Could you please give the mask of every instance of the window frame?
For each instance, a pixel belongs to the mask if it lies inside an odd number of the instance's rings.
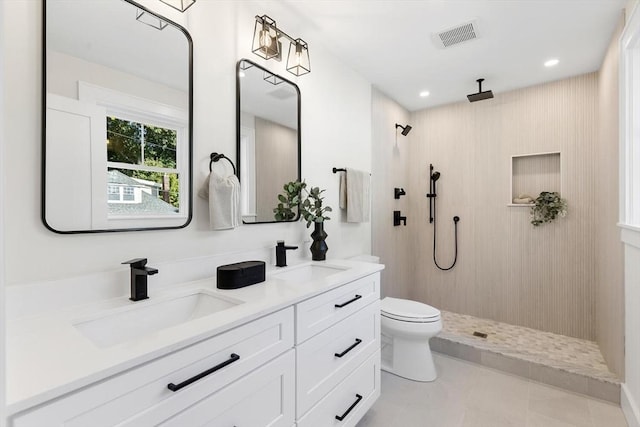
[[[94,171],[104,170],[103,179],[98,177],[93,185],[94,194],[99,194],[101,187],[106,198],[107,172],[108,168],[174,173],[178,175],[180,183],[179,192],[179,211],[173,215],[162,214],[128,215],[107,215],[105,224],[101,227],[108,230],[115,229],[122,232],[130,227],[159,228],[180,228],[188,225],[191,219],[192,202],[190,192],[192,183],[191,176],[191,153],[192,149],[190,141],[189,111],[170,105],[113,90],[82,81],[78,81],[78,99],[83,102],[94,103],[106,109],[105,120],[111,116],[124,120],[134,121],[146,125],[157,126],[177,131],[176,158],[176,168],[174,169],[107,161],[105,146],[95,148],[104,151],[104,155],[91,166]],[[166,225],[177,221],[181,221],[181,226]],[[94,217],[94,224],[100,222],[101,218]],[[104,203],[105,210],[108,205]],[[95,215],[100,216],[101,212]]]

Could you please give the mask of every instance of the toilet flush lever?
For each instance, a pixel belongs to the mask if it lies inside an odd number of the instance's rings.
[[[393,221],[393,225],[396,226],[400,226],[402,221],[402,225],[406,226],[406,216],[401,216],[401,211],[398,210],[393,212],[394,216]]]

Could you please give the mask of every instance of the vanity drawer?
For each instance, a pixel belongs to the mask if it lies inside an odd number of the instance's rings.
[[[303,417],[298,420],[297,427],[352,427],[357,423],[380,395],[380,352],[378,350],[372,355]]]
[[[296,377],[297,393],[297,413],[299,418],[373,353],[380,349],[380,301],[375,301],[354,314],[315,336],[297,347],[296,359],[298,372]]]
[[[219,391],[212,394],[163,422],[152,410],[120,426],[135,427],[156,425],[166,427],[205,426],[209,427],[222,426],[255,426],[288,427],[295,422],[295,353],[293,349],[283,355],[243,377]]]
[[[13,420],[13,427],[37,427],[48,426],[85,427],[114,426],[144,411],[155,411],[161,419],[165,419],[198,401],[293,347],[293,313],[291,307],[256,320],[102,381],[32,410],[16,415]],[[178,385],[216,367],[220,368],[174,392],[167,387],[171,383]]]
[[[325,329],[342,320],[374,301],[379,300],[379,293],[380,273],[375,273],[304,301],[296,305],[296,343],[301,343]]]

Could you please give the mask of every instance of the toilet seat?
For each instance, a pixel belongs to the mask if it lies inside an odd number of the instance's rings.
[[[436,322],[440,320],[441,314],[439,310],[426,304],[424,304],[416,301],[387,297],[381,300],[381,312],[382,316],[400,321],[418,323],[425,323]]]

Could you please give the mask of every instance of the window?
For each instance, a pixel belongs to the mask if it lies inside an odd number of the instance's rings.
[[[165,214],[178,213],[180,208],[180,191],[179,173],[177,167],[177,149],[179,137],[179,131],[169,125],[150,124],[130,119],[124,114],[119,117],[115,115],[106,118],[107,140],[106,146],[107,154],[108,191],[110,203],[109,215],[147,215],[151,213]],[[112,187],[116,184],[122,186],[119,198],[112,197]],[[113,202],[121,202],[130,205],[125,208],[116,206]],[[138,206],[130,206],[134,201]]]
[[[189,112],[182,104],[188,97],[172,99],[176,103],[169,104],[112,90],[80,81],[78,87],[79,100],[103,107],[104,114],[100,120],[103,127],[101,139],[93,144],[92,153],[97,153],[92,158],[93,193],[105,196],[96,197],[93,220],[98,228],[149,227],[183,224],[189,214],[190,198],[189,177],[190,163]]]

